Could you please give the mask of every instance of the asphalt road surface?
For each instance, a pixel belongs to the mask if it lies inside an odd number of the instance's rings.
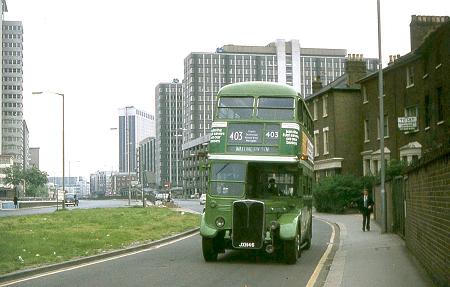
[[[330,240],[332,229],[327,223],[314,219],[313,224],[313,242],[310,250],[304,252],[296,265],[287,265],[279,261],[275,256],[271,256],[261,253],[238,251],[229,251],[219,256],[218,262],[207,263],[203,260],[201,248],[201,238],[198,234],[161,247],[123,257],[58,272],[8,286],[41,286],[45,287],[58,286],[152,286],[193,286],[197,287],[206,286],[234,286],[261,287],[268,286],[272,287],[305,286],[313,273]]]
[[[82,209],[97,208],[107,208],[120,207],[124,207],[128,205],[128,199],[114,199],[112,200],[79,200],[79,207],[66,207],[69,209],[78,208]],[[27,215],[36,214],[41,214],[54,212],[56,209],[56,207],[44,207],[40,208],[34,208],[14,209],[0,210],[0,217],[9,216]],[[140,201],[132,200],[131,203],[133,205],[140,205],[143,203]]]
[[[186,200],[176,199],[174,201],[179,207],[190,209],[197,212],[202,213],[205,206],[204,205],[200,205],[200,203],[199,199]]]

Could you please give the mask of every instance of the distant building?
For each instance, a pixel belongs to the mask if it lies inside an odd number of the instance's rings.
[[[119,172],[128,172],[129,165],[132,173],[136,172],[136,150],[140,141],[150,136],[155,137],[155,117],[147,112],[137,109],[132,106],[131,107],[127,107],[119,109]],[[126,147],[128,142],[128,148]]]
[[[141,185],[145,188],[155,188],[156,182],[156,160],[155,162],[156,154],[156,139],[152,137],[149,137],[140,142],[137,155],[138,157],[138,178]]]
[[[29,143],[29,131],[25,120],[23,120],[23,138],[22,136],[23,144],[23,154],[22,163],[23,169],[28,169],[30,166],[31,157]]]
[[[194,182],[206,182],[206,174],[200,167],[200,163],[204,160],[212,121],[214,117],[214,108],[217,100],[216,95],[220,88],[228,84],[252,81],[265,81],[285,83],[292,86],[305,97],[312,94],[312,81],[319,76],[323,85],[327,85],[344,74],[347,50],[343,49],[302,48],[298,40],[285,41],[280,39],[265,46],[254,46],[226,45],[217,49],[215,53],[207,53],[191,52],[184,61],[183,100],[183,146],[183,185],[187,194],[191,194],[195,192],[204,193],[207,185],[199,185]],[[377,67],[378,59],[364,59],[368,69],[374,71]]]
[[[49,176],[47,181],[53,183],[55,187],[60,188],[62,188],[62,177],[53,177]],[[77,177],[67,177],[66,175],[64,183],[66,189],[66,187],[77,185],[76,184],[76,183],[78,179]]]
[[[448,16],[417,16],[413,15],[411,23],[411,46],[414,50],[401,57],[391,56],[389,65],[383,69],[385,159],[388,161],[393,159],[402,160],[409,163],[418,159],[425,153],[437,148],[450,144],[450,59],[449,55],[450,39],[450,24]],[[379,129],[378,73],[374,73],[360,80],[362,88],[362,111],[363,117],[360,122],[364,130],[364,137],[359,141],[363,143],[363,149],[361,153],[363,170],[364,174],[378,174],[380,168]],[[398,121],[399,117],[411,117],[417,119],[417,124],[415,128],[408,131],[401,131],[398,127]]]
[[[340,77],[323,88],[320,81],[313,83],[314,94],[306,98],[306,102],[313,119],[314,127],[313,144],[314,142],[314,167],[316,180],[322,177],[338,174],[352,174],[356,176],[362,176],[362,170],[360,154],[362,150],[362,144],[359,139],[362,137],[361,116],[361,87],[356,81],[367,75],[366,61],[363,60],[362,55],[349,54],[346,63],[345,74]]]
[[[30,165],[31,167],[35,167],[39,169],[39,160],[40,148],[38,147],[31,147],[29,148],[30,154]]]
[[[116,173],[112,175],[113,194],[128,197],[129,191],[130,189],[131,191],[131,195],[134,199],[136,196],[136,191],[135,187],[137,182],[137,175],[132,173],[130,178],[128,174],[129,173]]]
[[[89,180],[90,185],[89,190],[90,188],[90,195],[95,197],[100,196],[104,196],[106,195],[107,185],[107,177],[111,175],[109,174],[112,172],[102,171],[97,171],[97,172],[90,175],[90,182]]]
[[[24,153],[24,149],[23,94],[23,27],[21,21],[5,21],[3,15],[7,10],[6,1],[1,0],[2,26],[2,43],[1,80],[2,93],[1,102],[2,112],[0,116],[1,130],[0,128],[1,146],[1,153],[4,155],[12,155],[14,163],[23,166],[24,162]]]
[[[183,108],[182,83],[179,83],[178,79],[174,79],[173,83],[161,83],[156,86],[155,90],[156,122],[156,183],[158,187],[182,187],[182,145],[183,123]]]

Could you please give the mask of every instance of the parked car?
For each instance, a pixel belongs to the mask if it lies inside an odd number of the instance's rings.
[[[200,196],[200,200],[198,201],[200,201],[200,205],[204,205],[206,202],[206,193],[205,193]]]
[[[78,206],[79,202],[76,195],[71,194],[67,194],[65,197],[65,205],[67,206],[71,205],[74,206]]]

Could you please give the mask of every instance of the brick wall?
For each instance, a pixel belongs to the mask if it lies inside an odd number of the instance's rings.
[[[448,286],[450,275],[450,161],[450,148],[445,150],[441,150],[440,155],[434,154],[432,159],[422,159],[419,165],[413,169],[409,170],[405,179],[406,205],[405,239],[408,247],[429,273],[436,285],[441,286]]]

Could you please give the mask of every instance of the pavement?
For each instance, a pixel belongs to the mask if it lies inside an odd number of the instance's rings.
[[[362,217],[360,214],[338,215],[315,213],[314,216],[337,224],[340,229],[340,237],[339,246],[336,252],[327,277],[324,283],[323,287],[355,287],[359,286],[370,287],[388,286],[403,287],[423,287],[433,286],[431,281],[422,268],[406,247],[404,240],[395,234],[387,233],[382,234],[380,227],[372,218],[371,223],[371,231],[362,232]]]

